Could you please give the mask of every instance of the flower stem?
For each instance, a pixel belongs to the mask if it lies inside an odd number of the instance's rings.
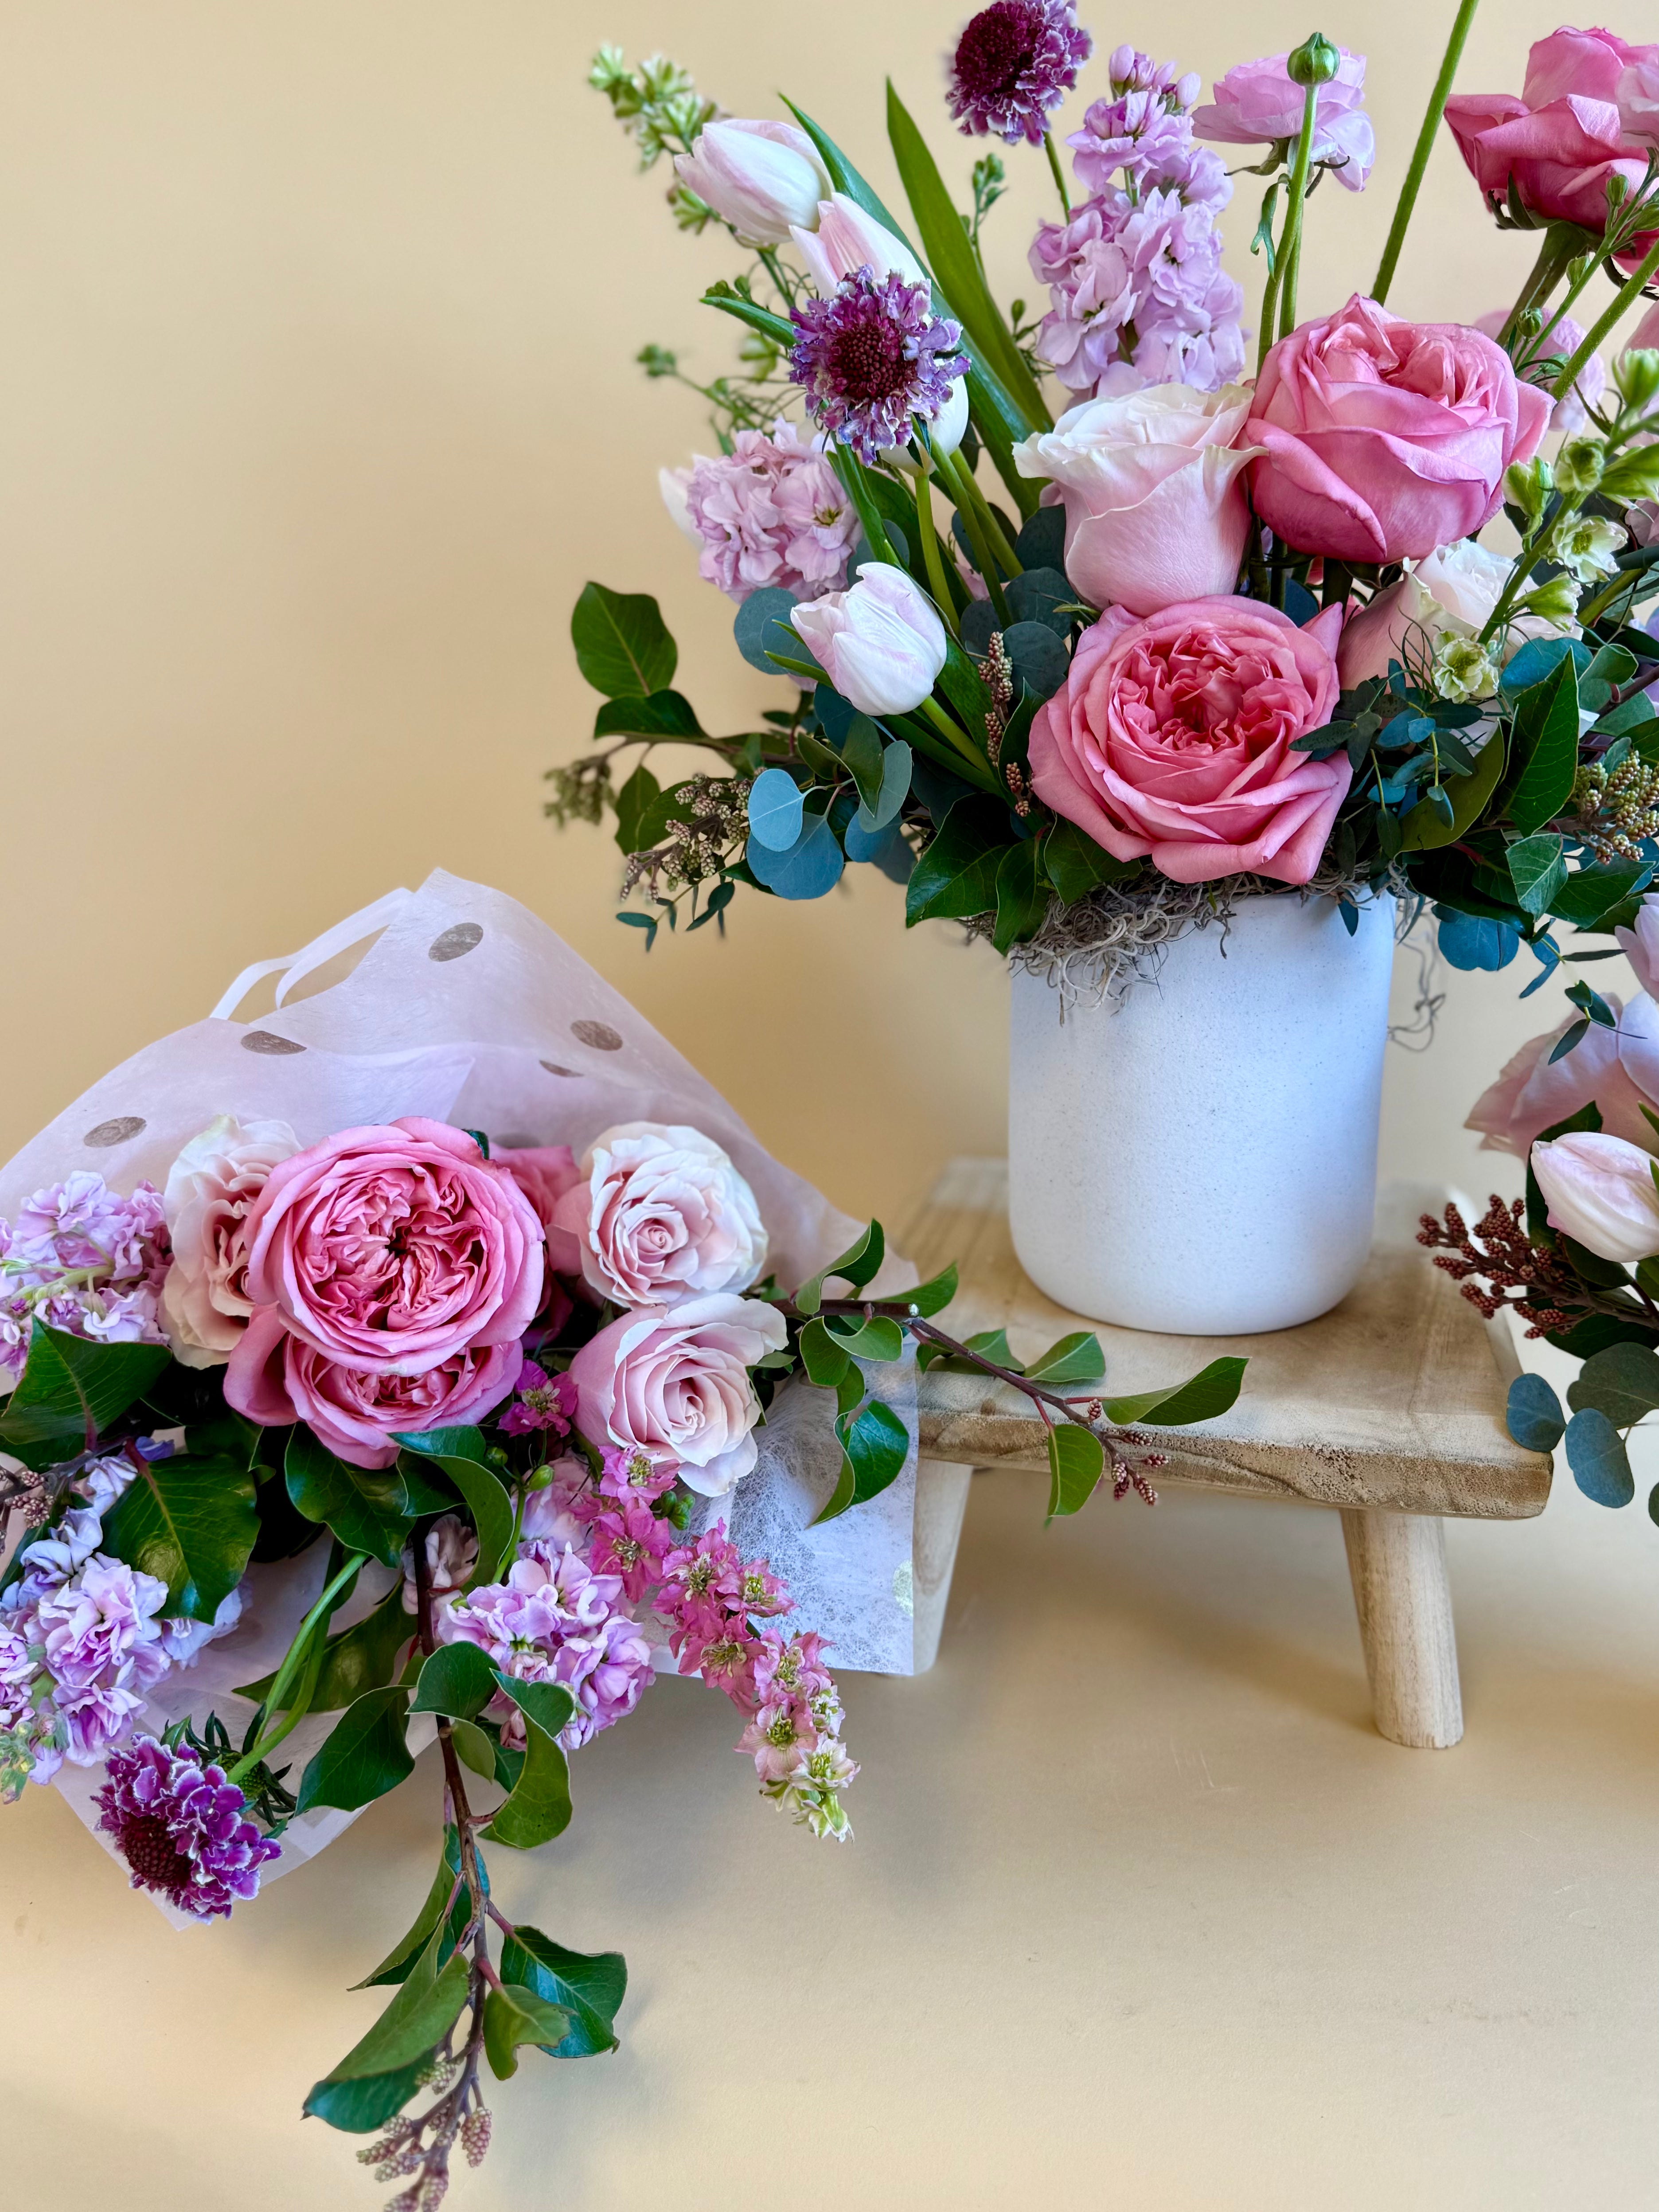
[[[1060,198],[1065,219],[1069,222],[1071,206],[1060,161],[1052,134],[1045,131],[1043,137],[1043,143],[1049,166]]]
[[[307,1643],[319,1623],[325,1623],[340,1601],[347,1583],[352,1581],[368,1562],[368,1554],[350,1554],[302,1621],[283,1659],[261,1709],[260,1718],[280,1712],[304,1661]],[[251,1748],[227,1775],[227,1780],[236,1784],[304,1715],[307,1703],[297,1700],[292,1714],[278,1729],[260,1734]]]
[[[945,573],[943,556],[933,515],[928,452],[924,448],[915,478],[915,504],[921,548],[931,588],[940,617],[952,638],[958,635],[954,606]]]
[[[1294,327],[1300,251],[1313,143],[1316,130],[1319,88],[1317,82],[1306,85],[1302,122],[1290,175],[1287,210],[1279,260],[1279,336],[1287,336]]]
[[[1560,227],[1552,224],[1546,232],[1536,261],[1499,334],[1498,343],[1508,349],[1516,332],[1522,316],[1534,307],[1542,310],[1563,270],[1577,258],[1571,237],[1559,234]],[[1565,311],[1582,283],[1549,320],[1553,322]],[[1540,323],[1540,333],[1547,325]]]
[[[974,490],[969,489],[971,480],[959,454],[939,456],[941,471],[957,491],[957,502],[1000,627],[1008,628],[1012,619],[985,523],[989,519],[988,511],[981,516],[982,500],[976,507]]]
[[[1435,139],[1479,1],[1462,0],[1401,190],[1373,287],[1372,296],[1379,305],[1385,303]]]
[[[1620,288],[1611,305],[1592,327],[1564,367],[1551,389],[1554,397],[1559,399],[1571,391],[1588,360],[1629,308],[1639,298],[1650,279],[1659,270],[1659,238],[1627,282]]]

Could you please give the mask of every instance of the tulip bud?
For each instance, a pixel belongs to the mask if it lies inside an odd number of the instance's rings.
[[[674,166],[680,180],[724,219],[744,241],[760,246],[777,246],[787,240],[793,224],[814,225],[817,204],[830,191],[830,179],[811,138],[793,125],[766,120],[723,118],[708,124],[695,141],[690,154],[676,156]]]
[[[1659,1253],[1659,1192],[1652,1156],[1625,1139],[1602,1132],[1583,1132],[1533,1145],[1530,1164],[1547,1202],[1549,1224],[1602,1259],[1629,1266]]]
[[[836,690],[860,712],[873,716],[911,711],[929,696],[947,655],[947,635],[933,603],[902,569],[884,562],[866,562],[851,587],[795,605],[789,619]]]
[[[1325,83],[1334,78],[1340,64],[1340,51],[1320,33],[1314,33],[1304,44],[1288,54],[1286,64],[1287,72],[1292,82],[1306,87]]]

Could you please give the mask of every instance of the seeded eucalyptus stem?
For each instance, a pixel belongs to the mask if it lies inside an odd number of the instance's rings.
[[[1372,296],[1379,305],[1385,303],[1436,137],[1479,1],[1462,0],[1401,190],[1373,287]]]

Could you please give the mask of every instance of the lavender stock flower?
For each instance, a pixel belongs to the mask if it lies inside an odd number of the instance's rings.
[[[995,135],[1012,145],[1022,140],[1040,146],[1046,131],[1048,113],[1075,83],[1079,71],[1093,48],[1091,35],[1079,27],[1071,0],[995,0],[965,25],[947,69],[947,96],[951,114],[966,135]]]
[[[820,428],[855,450],[866,463],[909,440],[913,416],[932,421],[951,399],[952,381],[966,374],[959,326],[948,318],[929,316],[927,288],[891,273],[878,282],[867,264],[842,281],[829,299],[811,299],[790,311],[799,335],[791,355],[791,380],[804,386]]]
[[[97,1794],[100,1828],[113,1838],[131,1873],[131,1886],[155,1890],[179,1910],[202,1918],[228,1915],[236,1900],[251,1899],[258,1890],[260,1865],[279,1855],[279,1846],[243,1817],[246,1800],[216,1764],[204,1767],[194,1755],[144,1735],[109,1758],[106,1786]]]

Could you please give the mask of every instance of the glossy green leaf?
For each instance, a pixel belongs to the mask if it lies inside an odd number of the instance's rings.
[[[670,685],[677,664],[677,647],[663,621],[655,599],[647,594],[620,594],[590,580],[580,596],[571,617],[571,632],[579,668],[586,681],[607,697],[647,697]]]
[[[495,1780],[496,1774],[496,1743],[492,1736],[475,1722],[463,1719],[451,1723],[452,1740],[458,1756],[465,1765],[487,1780]]]
[[[1238,1397],[1247,1359],[1231,1355],[1213,1361],[1194,1376],[1171,1391],[1156,1390],[1107,1401],[1104,1407],[1106,1419],[1116,1425],[1186,1425],[1211,1419],[1230,1409]]]
[[[383,2074],[337,2081],[325,2080],[314,2085],[301,2110],[307,2117],[318,2117],[341,2131],[364,2134],[376,2133],[401,2111],[421,2086],[433,2052],[428,2051],[404,2066]]]
[[[419,1432],[394,1432],[392,1440],[405,1450],[432,1458],[453,1456],[479,1462],[486,1460],[489,1442],[481,1428],[468,1425],[438,1428]]]
[[[809,1381],[818,1387],[835,1389],[848,1371],[848,1355],[831,1337],[822,1316],[809,1322],[800,1333],[799,1346],[802,1364]]]
[[[1648,886],[1654,871],[1648,864],[1636,861],[1617,861],[1576,869],[1550,902],[1549,913],[1583,930],[1602,925],[1621,905]]]
[[[872,1399],[854,1415],[842,1415],[836,1423],[846,1460],[853,1473],[849,1493],[842,1503],[847,1468],[835,1493],[811,1525],[819,1525],[855,1504],[866,1502],[890,1486],[905,1466],[909,1452],[909,1437],[902,1419],[882,1401]]]
[[[33,1324],[24,1370],[0,1412],[0,1450],[38,1469],[88,1449],[97,1437],[142,1396],[169,1365],[172,1356],[165,1346],[126,1343],[101,1343],[51,1328],[37,1319]]]
[[[1052,1386],[1073,1384],[1087,1385],[1099,1382],[1105,1374],[1105,1357],[1098,1338],[1093,1332],[1078,1332],[1067,1334],[1053,1345],[1025,1371],[1030,1380]]]
[[[1568,881],[1564,841],[1559,836],[1539,834],[1518,841],[1507,847],[1506,860],[1518,904],[1526,914],[1537,916],[1548,908]]]
[[[465,1587],[469,1589],[495,1581],[501,1563],[510,1546],[514,1518],[512,1498],[495,1470],[477,1459],[428,1452],[428,1455],[459,1492],[468,1510],[478,1540],[477,1559]],[[416,1479],[419,1471],[400,1462],[400,1470],[407,1480]]]
[[[952,1262],[937,1274],[910,1291],[896,1294],[907,1304],[911,1313],[922,1317],[930,1317],[948,1307],[956,1297],[959,1286],[958,1272],[956,1263]]]
[[[566,2009],[550,2003],[525,1986],[506,1982],[501,1989],[489,1990],[484,2006],[484,2045],[490,2068],[497,2079],[507,2079],[518,2070],[517,2049],[527,2044],[546,2048],[561,2043],[571,2027],[571,2015]]]
[[[1506,800],[1509,817],[1523,838],[1540,830],[1566,805],[1571,796],[1577,768],[1579,737],[1577,680],[1573,658],[1565,655],[1546,683],[1522,695],[1516,709],[1512,746],[1519,773]]]
[[[298,1810],[302,1813],[319,1805],[353,1810],[374,1801],[394,1788],[413,1771],[415,1762],[404,1741],[409,1691],[392,1686],[365,1692],[353,1702],[304,1770],[298,1795]]]
[[[873,802],[866,800],[862,796],[857,819],[858,827],[868,836],[897,822],[905,799],[909,794],[914,770],[914,756],[911,746],[901,738],[887,744],[882,756],[880,785]]]
[[[993,945],[999,953],[1006,954],[1014,944],[1024,941],[1036,933],[1047,915],[1050,895],[1047,881],[1038,873],[1036,842],[1030,839],[1005,850],[997,872]]]
[[[233,1459],[179,1455],[148,1462],[105,1521],[102,1547],[112,1556],[167,1584],[167,1613],[209,1622],[246,1568],[258,1530],[253,1478]]]
[[[638,834],[644,814],[661,798],[661,787],[649,769],[642,762],[620,787],[616,799],[617,817],[616,842],[620,850],[628,855],[643,848]]]
[[[290,1501],[306,1518],[328,1526],[348,1550],[362,1552],[388,1565],[397,1565],[413,1520],[407,1493],[396,1469],[371,1471],[355,1468],[338,1460],[302,1424],[290,1431],[284,1459],[285,1484]]]
[[[797,1291],[793,1303],[803,1314],[817,1314],[821,1303],[825,1283],[831,1279],[848,1282],[855,1288],[863,1288],[878,1274],[885,1257],[884,1234],[879,1223],[872,1220],[849,1248]]]
[[[472,1720],[489,1702],[496,1692],[495,1668],[478,1645],[462,1641],[441,1646],[423,1660],[409,1708],[410,1713],[429,1712],[453,1719]]]
[[[879,800],[882,783],[884,744],[880,731],[868,716],[858,713],[853,719],[842,744],[842,763],[853,777],[864,808],[872,811]]]
[[[1659,1356],[1648,1347],[1629,1343],[1612,1346],[1589,1358],[1567,1389],[1567,1403],[1576,1413],[1590,1407],[1602,1413],[1616,1428],[1628,1429],[1659,1407]]]
[[[1048,1518],[1073,1515],[1086,1504],[1097,1485],[1104,1466],[1104,1448],[1100,1439],[1090,1431],[1066,1422],[1050,1431],[1048,1443],[1051,1484]]]
[[[571,2018],[568,2033],[557,2044],[540,2046],[557,2058],[603,2054],[618,2047],[613,2023],[627,1991],[627,1967],[622,1954],[583,1954],[555,1943],[538,1929],[521,1922],[503,1944],[501,1962],[502,1979],[531,1990],[537,1996],[567,2011]]]
[[[1142,864],[1139,860],[1121,861],[1105,851],[1073,823],[1058,819],[1042,842],[1042,862],[1051,882],[1065,903],[1073,904],[1100,884],[1125,878],[1139,872]]]
[[[351,1987],[357,1989],[386,1984],[400,1984],[407,1979],[411,1969],[440,1923],[455,1885],[455,1869],[447,1853],[441,1858],[439,1868],[419,1914],[402,1939],[369,1975]],[[453,1836],[453,1828],[446,1835]]]
[[[998,875],[1004,855],[1013,843],[1009,809],[1000,799],[987,794],[975,794],[957,803],[951,810],[937,835],[919,859],[906,890],[906,927],[933,918],[962,918],[992,910],[996,903]]]
[[[343,1709],[368,1690],[387,1686],[398,1678],[401,1656],[413,1639],[416,1623],[403,1604],[403,1584],[401,1577],[364,1619],[328,1638],[319,1673],[311,1697],[310,1710],[319,1712]],[[267,1676],[262,1685],[252,1685],[239,1694],[260,1696],[267,1692],[274,1676]]]
[[[498,1675],[499,1686],[521,1708],[526,1721],[526,1754],[512,1791],[483,1832],[488,1839],[517,1849],[532,1849],[559,1834],[568,1824],[572,1814],[568,1765],[564,1752],[553,1738],[574,1713],[574,1703],[568,1692],[553,1684],[526,1684]]]
[[[468,1960],[456,1954],[435,1977],[411,1972],[370,2031],[325,2079],[315,2085],[305,2102],[304,2112],[347,2132],[374,2133],[408,2100],[431,2053],[449,2033],[466,2002],[470,1978]]]
[[[1495,732],[1481,749],[1471,774],[1453,779],[1443,789],[1450,803],[1450,815],[1425,799],[1406,812],[1401,823],[1401,849],[1407,852],[1432,850],[1451,844],[1475,825],[1486,810],[1503,775],[1507,752],[1502,732]]]
[[[1606,1414],[1594,1407],[1576,1412],[1565,1431],[1565,1446],[1568,1462],[1578,1487],[1591,1501],[1613,1509],[1622,1508],[1634,1498],[1634,1483],[1624,1440]]]
[[[637,736],[655,740],[695,739],[704,735],[692,705],[681,693],[668,688],[647,696],[610,697],[597,713],[593,734],[595,739],[618,735]]]
[[[853,1358],[863,1361],[891,1362],[902,1357],[903,1347],[903,1333],[898,1322],[879,1314],[865,1320],[855,1315],[836,1316],[828,1322],[828,1332],[834,1343]]]

